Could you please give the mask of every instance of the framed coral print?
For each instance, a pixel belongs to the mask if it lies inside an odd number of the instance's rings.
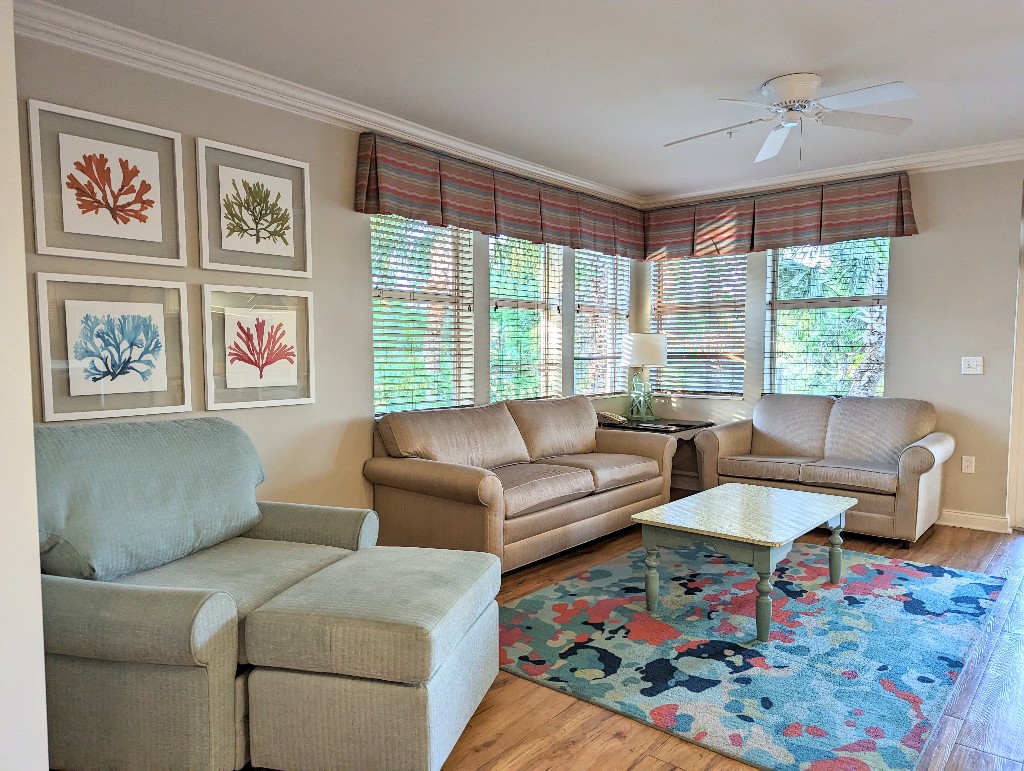
[[[197,139],[197,154],[201,254],[203,268],[242,272],[311,277],[309,164],[303,162],[203,139]]]
[[[203,294],[204,308],[204,351],[207,410],[283,405],[314,403],[312,292],[230,286],[205,285]]]
[[[37,275],[41,377],[43,396],[43,420],[55,421],[182,412],[191,410],[186,296],[185,283],[42,273]]]
[[[181,135],[170,131],[35,100],[28,101],[36,252],[43,254],[180,266],[185,265]]]

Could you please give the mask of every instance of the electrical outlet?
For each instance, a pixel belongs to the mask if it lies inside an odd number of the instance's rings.
[[[961,362],[961,374],[966,375],[980,375],[984,374],[984,357],[962,357]]]
[[[962,458],[962,473],[967,474],[975,474],[975,456],[968,456],[964,455]]]

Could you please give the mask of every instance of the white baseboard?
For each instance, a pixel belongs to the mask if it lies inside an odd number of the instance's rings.
[[[1007,516],[992,515],[972,512],[943,509],[936,524],[1000,533],[1011,533],[1011,528]]]

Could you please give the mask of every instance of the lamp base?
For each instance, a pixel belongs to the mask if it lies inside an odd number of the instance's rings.
[[[645,382],[641,379],[639,374],[634,374],[632,380],[630,396],[630,406],[629,415],[631,418],[643,420],[656,418],[652,404],[652,396],[649,384]]]

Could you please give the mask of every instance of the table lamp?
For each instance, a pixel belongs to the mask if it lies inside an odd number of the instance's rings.
[[[629,367],[640,368],[641,372],[633,373],[630,397],[630,417],[637,419],[652,419],[656,417],[653,411],[650,386],[641,376],[646,367],[667,365],[667,335],[660,333],[630,333],[626,340],[626,348],[623,358]]]

